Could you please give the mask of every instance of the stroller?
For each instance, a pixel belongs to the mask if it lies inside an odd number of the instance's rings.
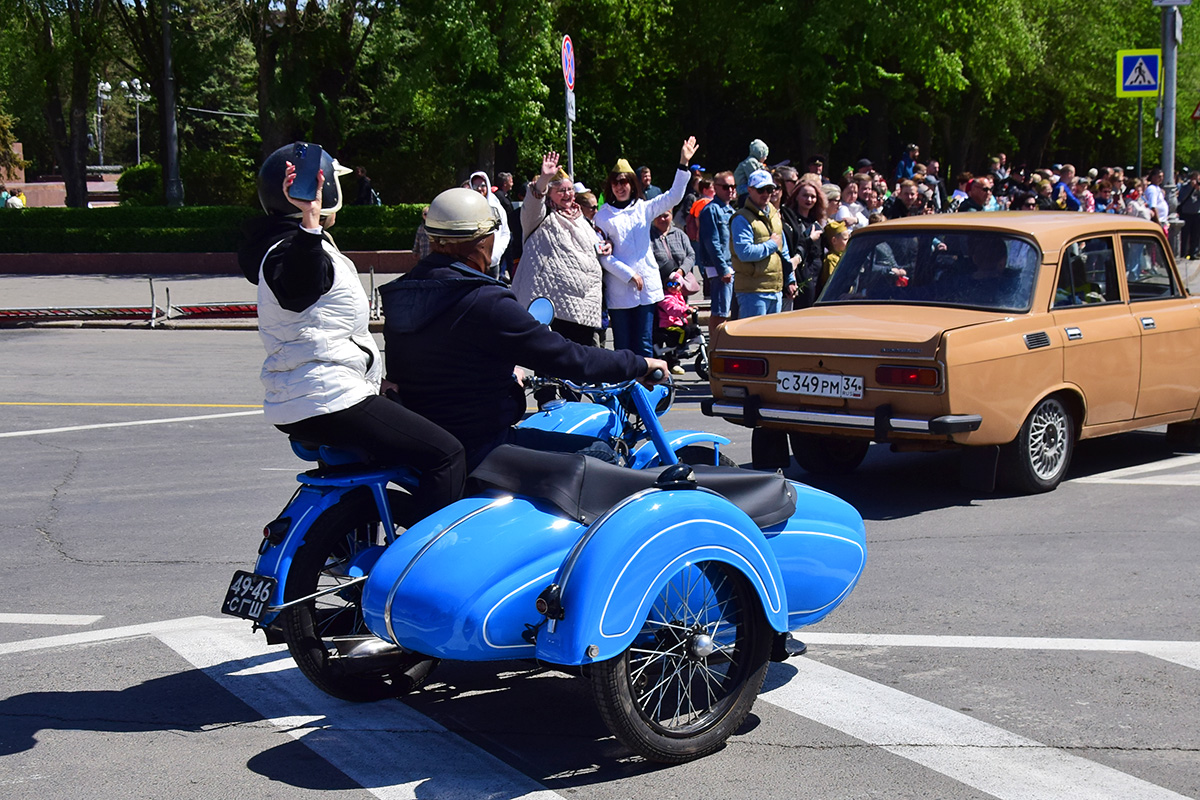
[[[698,312],[686,304],[687,297],[700,291],[699,283],[693,275],[676,271],[671,273],[664,285],[666,296],[657,309],[658,325],[654,332],[654,346],[655,356],[667,361],[675,374],[682,374],[681,361],[695,357],[694,368],[701,380],[708,380],[709,374],[706,333],[698,323]]]

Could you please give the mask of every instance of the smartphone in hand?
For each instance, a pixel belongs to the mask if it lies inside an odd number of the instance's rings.
[[[317,193],[318,176],[321,166],[323,151],[320,145],[298,142],[293,146],[292,161],[296,168],[296,177],[289,190],[290,196],[298,200],[310,201],[316,199]]]

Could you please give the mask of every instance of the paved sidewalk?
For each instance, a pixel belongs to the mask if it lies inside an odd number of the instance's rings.
[[[114,276],[102,275],[32,276],[0,274],[0,308],[62,308],[108,306],[151,306],[151,277],[153,281],[155,305],[162,310],[168,306],[168,290],[171,304],[175,306],[210,303],[238,303],[255,302],[257,288],[241,276]],[[233,320],[205,319],[159,322],[165,327],[256,329],[256,320]],[[1180,269],[1192,295],[1200,295],[1200,260],[1181,260]],[[145,322],[95,322],[81,323],[53,322],[48,325],[147,327]],[[396,278],[393,274],[375,276],[375,288]],[[364,289],[370,290],[371,275],[360,274]],[[692,303],[701,307],[701,316],[706,317],[707,301]]]

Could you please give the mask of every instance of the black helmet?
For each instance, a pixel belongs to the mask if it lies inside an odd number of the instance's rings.
[[[297,142],[278,148],[264,161],[257,176],[258,197],[266,214],[285,216],[301,216],[301,211],[284,196],[282,186],[286,170],[286,161],[296,161],[293,154],[298,146],[309,146],[303,142]],[[322,216],[335,213],[342,207],[343,199],[339,178],[352,171],[341,165],[326,151],[322,150],[321,168],[326,178],[322,193]]]

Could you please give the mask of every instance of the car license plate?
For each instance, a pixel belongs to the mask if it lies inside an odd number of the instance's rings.
[[[852,399],[859,399],[863,397],[864,379],[860,376],[839,375],[826,373],[792,372],[778,371],[777,376],[777,389],[781,392],[833,398]]]
[[[220,612],[237,617],[254,621],[260,621],[267,610],[269,601],[274,592],[277,583],[276,579],[243,571],[236,570]]]

